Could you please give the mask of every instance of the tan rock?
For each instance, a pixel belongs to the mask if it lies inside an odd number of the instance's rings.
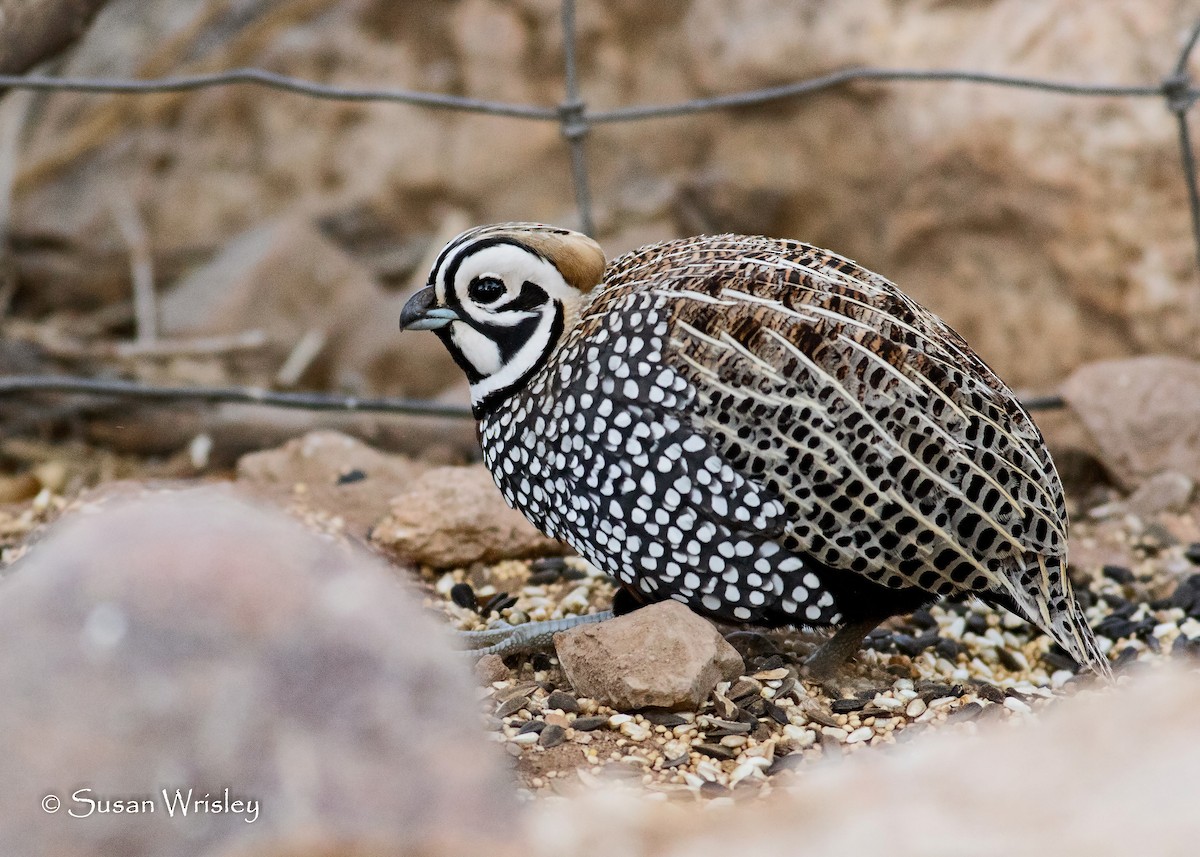
[[[298,854],[302,843],[339,843],[338,853],[357,853],[386,844],[388,853],[461,853],[483,849],[513,825],[512,788],[496,751],[479,732],[468,670],[445,636],[385,568],[363,553],[313,535],[285,516],[266,511],[214,488],[119,502],[62,521],[10,571],[0,603],[0,734],[0,853],[91,856],[117,849],[129,855],[226,854],[239,847],[260,854]],[[169,820],[161,791],[177,789],[256,804]],[[141,815],[99,813],[81,819],[91,798],[149,800],[154,812]],[[48,793],[60,801],[57,814],[38,809]]]
[[[1147,520],[1164,512],[1186,512],[1196,486],[1191,478],[1173,471],[1164,471],[1149,477],[1143,482],[1126,498],[1091,509],[1089,513],[1092,517],[1099,518],[1132,515]]]
[[[1116,361],[1105,361],[1086,365],[1074,372],[1062,386],[1062,394],[1084,423],[1095,442],[1101,461],[1116,480],[1128,490],[1133,490],[1152,476],[1168,471],[1183,475],[1194,483],[1200,480],[1200,362],[1169,356],[1145,356]]]
[[[341,517],[350,533],[365,539],[372,525],[386,514],[391,499],[409,488],[427,466],[408,457],[385,454],[352,437],[333,431],[317,431],[289,441],[279,448],[243,455],[237,463],[237,478],[241,486],[268,497],[281,506],[321,512],[328,517]]]
[[[542,535],[520,514],[506,505],[490,474],[482,464],[462,467],[443,467],[429,470],[413,481],[406,491],[392,500],[390,513],[373,530],[372,541],[387,551],[403,559],[436,568],[448,568],[506,559],[562,554],[563,545]]]
[[[663,601],[604,622],[580,626],[554,636],[556,652],[576,693],[622,711],[651,707],[697,709],[720,681],[736,679],[745,668],[740,656],[710,622],[676,601]]]
[[[474,669],[475,676],[481,684],[486,685],[507,679],[511,676],[511,672],[505,664],[499,655],[489,654],[481,657],[476,663]]]

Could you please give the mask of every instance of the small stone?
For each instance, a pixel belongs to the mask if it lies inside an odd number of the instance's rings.
[[[555,690],[549,694],[545,704],[546,709],[557,709],[567,713],[578,713],[580,709],[578,702],[575,697],[570,694],[560,690]]]
[[[825,726],[820,730],[822,735],[835,740],[844,744],[849,733],[844,729],[840,727],[835,727]]]
[[[1200,363],[1183,357],[1160,355],[1143,356],[1083,364],[1062,384],[1061,391],[1071,408],[1080,416],[1096,446],[1105,469],[1127,490],[1154,488],[1151,492],[1136,491],[1144,505],[1130,498],[1125,505],[1142,513],[1186,504],[1192,481],[1200,480],[1200,450],[1194,442],[1196,425],[1200,425]]]
[[[910,635],[899,633],[891,635],[891,641],[897,651],[910,657],[916,657],[923,651],[925,647],[917,643],[916,638]]]
[[[566,567],[564,559],[560,557],[542,557],[532,561],[530,568],[531,572],[527,582],[531,585],[543,585],[555,582],[561,578]]]
[[[535,719],[524,722],[518,730],[518,734],[524,734],[528,732],[540,732],[546,728],[547,724],[544,720],[538,719]]]
[[[560,661],[575,691],[618,710],[634,710],[647,707],[697,710],[721,680],[735,680],[745,668],[742,659],[710,622],[677,602],[667,601],[646,606],[629,614],[599,623],[583,625],[555,635],[555,646]]]
[[[1032,713],[1032,708],[1026,703],[1016,697],[1010,696],[1005,699],[1003,704],[1005,708],[1016,713],[1027,714]]]
[[[854,744],[868,741],[873,737],[874,733],[873,729],[867,726],[863,726],[850,732],[845,739],[845,743],[850,744]]]
[[[566,740],[566,730],[562,726],[548,723],[540,734],[539,743],[544,747],[549,748],[557,746]]]
[[[487,685],[510,678],[511,672],[505,664],[500,656],[495,654],[488,654],[479,658],[474,668],[475,675],[482,684]]]
[[[966,616],[966,630],[977,635],[982,635],[986,633],[988,628],[986,617],[978,613],[972,612]]]
[[[789,677],[790,671],[786,668],[780,667],[773,669],[763,670],[754,674],[751,678],[761,681],[781,680]]]
[[[963,650],[963,645],[956,640],[947,638],[939,638],[934,647],[935,653],[940,657],[952,662],[956,660]]]
[[[540,737],[539,733],[535,731],[520,733],[509,739],[511,743],[523,746],[527,746],[535,744],[539,741]]]
[[[483,465],[432,468],[409,482],[403,491],[391,500],[391,512],[372,529],[372,541],[391,554],[415,563],[435,568],[453,568],[480,562],[562,553],[562,545],[542,535],[523,516],[506,505],[490,474]]]
[[[693,745],[692,749],[711,758],[717,759],[723,761],[736,759],[736,753],[732,750],[723,746],[704,743]]]
[[[932,615],[928,608],[919,608],[910,615],[910,623],[915,627],[922,630],[932,629],[937,627],[937,621]]]
[[[1184,558],[1194,565],[1200,566],[1200,542],[1194,542],[1187,546],[1183,552]]]
[[[630,721],[621,724],[619,728],[620,733],[636,742],[643,742],[649,739],[652,733],[650,727],[644,724]]]
[[[925,713],[927,709],[927,703],[920,697],[916,697],[910,701],[905,709],[906,716],[910,718],[915,718]]]
[[[770,766],[770,762],[764,759],[749,759],[738,765],[730,775],[730,784],[735,785],[747,779],[758,779],[763,778],[765,768]]]
[[[1124,585],[1130,584],[1134,582],[1136,578],[1132,571],[1126,567],[1114,565],[1104,565],[1102,569],[1102,574],[1109,579],[1119,584]]]
[[[571,723],[571,727],[578,731],[585,732],[592,731],[608,724],[609,717],[601,715],[593,715],[575,718]]]
[[[648,721],[654,725],[668,728],[672,728],[686,724],[688,720],[679,714],[674,712],[664,711],[645,711],[642,716]]]
[[[802,749],[813,745],[816,740],[816,736],[813,731],[793,724],[788,724],[783,727],[782,733],[785,741],[794,749]]]

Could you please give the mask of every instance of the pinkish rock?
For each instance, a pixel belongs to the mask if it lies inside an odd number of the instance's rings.
[[[554,636],[556,652],[576,692],[619,710],[633,710],[650,707],[696,710],[720,681],[736,679],[745,668],[741,657],[710,622],[676,601],[664,601],[604,622],[580,626]]]
[[[467,667],[443,634],[384,566],[356,549],[312,534],[287,517],[212,488],[112,501],[65,518],[11,570],[0,595],[0,713],[0,854],[142,855],[354,853],[478,853],[512,833],[512,787],[499,756],[480,732]],[[223,811],[168,818],[163,789],[244,801]],[[95,810],[89,799],[147,800],[153,811],[69,817]],[[60,801],[54,814],[38,808],[46,794]]]
[[[1123,360],[1104,361],[1088,364],[1075,371],[1062,386],[1062,394],[1083,422],[1095,443],[1099,458],[1113,477],[1126,489],[1132,491],[1152,476],[1166,472],[1181,474],[1194,482],[1200,482],[1200,362],[1170,356],[1144,356]]]
[[[390,514],[373,529],[372,542],[401,559],[436,568],[454,568],[477,562],[494,562],[499,560],[561,554],[565,550],[562,544],[541,534],[523,516],[506,505],[491,476],[482,464],[463,467],[445,467],[428,470],[392,501]]]
[[[315,431],[290,441],[278,448],[244,455],[237,463],[238,483],[254,493],[263,495],[284,507],[303,512],[318,512],[328,518],[341,517],[351,534],[365,539],[372,525],[387,513],[391,498],[406,491],[427,467],[423,463],[402,456],[385,454],[352,437],[333,431]]]

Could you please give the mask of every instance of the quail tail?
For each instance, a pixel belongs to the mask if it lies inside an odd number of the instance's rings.
[[[1111,665],[1101,650],[1081,607],[1073,592],[1062,558],[1039,556],[1035,566],[1028,569],[1024,579],[1032,579],[1036,592],[1025,592],[1018,602],[1027,619],[1040,628],[1067,651],[1076,662],[1104,678],[1112,679]]]

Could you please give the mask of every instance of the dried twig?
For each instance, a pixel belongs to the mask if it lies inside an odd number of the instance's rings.
[[[10,94],[0,105],[0,321],[6,316],[18,284],[12,262],[9,244],[13,190],[21,133],[27,121],[33,93],[23,91]]]
[[[133,303],[136,331],[136,341],[142,345],[155,342],[158,336],[158,308],[154,283],[153,262],[149,241],[144,225],[135,205],[129,196],[119,195],[112,200],[111,208],[129,252],[131,272]]]
[[[324,347],[328,338],[326,332],[318,327],[306,332],[296,344],[278,371],[275,380],[277,385],[283,387],[291,387],[296,384]]]

